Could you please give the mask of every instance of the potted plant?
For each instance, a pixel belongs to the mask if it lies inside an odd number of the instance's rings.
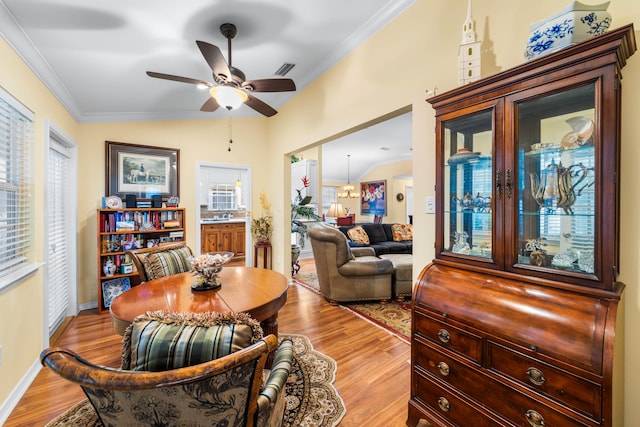
[[[265,193],[260,193],[260,202],[262,207],[263,213],[261,217],[252,219],[251,228],[251,232],[253,237],[257,243],[265,243],[270,242],[273,229],[273,221],[270,210],[270,204]]]
[[[314,208],[308,205],[312,202],[312,197],[302,193],[310,186],[310,181],[308,177],[304,176],[301,179],[303,186],[302,188],[296,189],[296,196],[291,205],[291,231],[296,234],[296,243],[292,243],[292,263],[296,262],[299,256],[301,248],[303,248],[308,234],[307,225],[302,219],[309,219],[318,221],[322,218],[316,214]]]

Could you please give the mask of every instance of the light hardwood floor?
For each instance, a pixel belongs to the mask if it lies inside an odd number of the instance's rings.
[[[321,297],[302,287],[294,284],[289,287],[288,301],[279,313],[279,331],[283,334],[303,334],[309,337],[315,349],[335,359],[338,365],[335,384],[345,404],[347,411],[340,427],[398,427],[405,426],[410,388],[410,345],[343,309],[329,304]],[[4,427],[25,426],[42,426],[84,397],[80,387],[58,377],[47,369],[42,369],[7,421]],[[96,310],[86,310],[72,320],[56,342],[57,346],[70,349],[92,362],[113,367],[119,367],[121,337],[113,332],[109,313],[98,314]],[[312,261],[301,261],[301,272],[312,270],[316,267]]]

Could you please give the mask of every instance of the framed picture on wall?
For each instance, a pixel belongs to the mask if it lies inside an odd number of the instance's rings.
[[[361,215],[386,215],[387,208],[386,185],[386,180],[379,180],[381,181],[360,182],[361,196]]]
[[[164,201],[173,196],[179,197],[179,149],[106,141],[106,184],[105,195],[110,196],[115,195],[123,199],[128,194],[135,195],[139,199],[149,199],[156,195],[160,195]]]

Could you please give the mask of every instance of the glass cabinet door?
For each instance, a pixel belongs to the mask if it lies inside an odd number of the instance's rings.
[[[492,187],[493,167],[492,158],[493,136],[493,119],[492,110],[486,110],[458,118],[442,122],[444,171],[443,183],[444,225],[444,252],[487,258],[492,258],[492,225]]]
[[[597,189],[595,179],[597,164],[595,149],[596,133],[595,84],[590,84],[516,103],[517,139],[518,185],[517,216],[518,248],[517,263],[558,271],[594,274],[594,255],[596,232],[595,212]]]

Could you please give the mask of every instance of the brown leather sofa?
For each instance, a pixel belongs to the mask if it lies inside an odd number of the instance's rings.
[[[391,260],[376,258],[373,248],[350,248],[346,236],[338,229],[323,223],[318,223],[309,227],[308,231],[313,251],[321,294],[331,303],[346,301],[375,300],[389,300],[392,295],[392,277],[394,270]]]

